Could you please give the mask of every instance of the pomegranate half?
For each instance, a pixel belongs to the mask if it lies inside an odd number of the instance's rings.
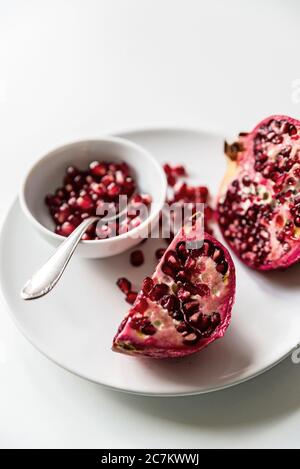
[[[232,249],[247,266],[259,270],[269,270],[287,267],[300,260],[300,122],[287,116],[275,115],[265,119],[257,125],[251,133],[240,133],[237,141],[230,145],[225,142],[225,152],[228,157],[228,170],[221,187],[218,203],[218,221],[224,237]]]
[[[199,351],[215,340],[223,336],[229,324],[235,292],[235,268],[227,249],[209,234],[205,234],[204,243],[200,249],[187,250],[187,228],[183,227],[173,240],[161,259],[152,277],[145,278],[143,284],[134,304],[121,324],[113,342],[113,350],[131,355],[152,357],[157,358],[180,357]],[[189,227],[188,236],[189,241],[196,240],[196,228]]]

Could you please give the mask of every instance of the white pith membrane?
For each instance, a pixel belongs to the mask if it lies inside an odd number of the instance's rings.
[[[182,233],[175,237],[167,251],[159,263],[155,272],[152,277],[153,284],[150,290],[141,290],[133,306],[122,323],[114,340],[113,349],[124,353],[149,356],[157,358],[183,356],[199,350],[217,338],[222,336],[229,324],[235,289],[235,276],[233,263],[227,251],[223,246],[207,234],[202,251],[209,245],[210,255],[196,255],[196,251],[186,251],[189,253],[187,259],[193,259],[193,267],[187,283],[178,279],[188,260],[179,258],[176,252],[176,246],[180,243],[185,242]],[[164,302],[171,295],[176,305],[172,311],[168,310]],[[162,284],[165,291],[162,297],[154,299],[153,295],[157,288],[161,288]],[[166,265],[174,267],[172,277],[164,272]],[[178,299],[179,292],[184,290],[186,297]],[[189,314],[186,309],[188,304],[193,304]],[[195,287],[200,283],[200,291],[196,294]],[[217,265],[224,273],[216,271]],[[192,292],[187,291],[188,286],[192,288]],[[202,297],[203,292],[208,293]],[[173,258],[175,253],[175,264]]]
[[[236,165],[226,186],[225,191],[221,193],[218,205],[219,223],[224,236],[232,248],[246,264],[254,268],[265,270],[281,267],[285,267],[298,260],[300,232],[300,199],[299,195],[300,183],[300,133],[299,122],[284,116],[275,116],[265,120],[250,134],[240,137],[237,144],[240,148],[236,162],[230,162],[231,166]]]

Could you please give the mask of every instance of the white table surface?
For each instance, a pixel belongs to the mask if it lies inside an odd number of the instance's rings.
[[[1,221],[14,198],[26,169],[42,153],[60,144],[77,139],[97,136],[106,131],[158,125],[190,126],[214,130],[232,135],[237,131],[250,129],[262,118],[274,113],[285,113],[296,117],[300,115],[300,94],[294,88],[299,78],[300,3],[295,0],[243,1],[157,0],[26,0],[0,0],[0,207]],[[80,379],[59,368],[41,355],[18,332],[7,314],[5,303],[1,297],[0,310],[0,447],[7,447],[185,448],[220,447],[299,447],[300,409],[300,368],[288,359],[268,373],[238,387],[200,397],[169,399],[137,397],[109,391]]]

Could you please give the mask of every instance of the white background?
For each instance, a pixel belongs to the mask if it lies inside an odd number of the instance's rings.
[[[22,178],[30,164],[40,155],[58,145],[76,139],[99,136],[102,132],[138,127],[166,125],[192,126],[233,135],[238,131],[251,129],[260,119],[274,113],[300,116],[300,93],[294,88],[299,78],[300,3],[296,0],[242,1],[160,0],[41,0],[0,0],[0,214],[2,220],[17,192]],[[203,447],[299,447],[300,407],[300,366],[293,365],[289,359],[261,377],[234,388],[209,395],[189,398],[145,398],[116,393],[86,382],[57,367],[32,348],[15,328],[8,316],[5,304],[1,298],[0,325],[0,447],[142,447],[198,448]],[[283,311],[283,324],[288,318],[288,311]]]

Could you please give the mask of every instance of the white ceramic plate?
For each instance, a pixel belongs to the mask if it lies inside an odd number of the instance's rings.
[[[47,257],[51,252],[51,248],[31,227],[16,202],[10,210],[3,228],[0,249],[0,268],[2,288],[14,321],[33,345],[59,365],[85,378],[118,390],[149,395],[182,395],[202,393],[219,389],[239,383],[264,371],[283,359],[298,344],[300,337],[300,315],[299,304],[300,266],[295,266],[285,272],[260,274],[249,270],[235,258],[237,273],[237,297],[233,312],[232,323],[225,337],[198,354],[182,359],[164,360],[138,359],[111,352],[112,339],[127,307],[122,295],[114,283],[123,274],[138,285],[143,277],[151,272],[155,265],[154,252],[160,242],[149,241],[142,246],[148,262],[138,269],[130,266],[128,252],[113,258],[99,260],[73,259],[61,282],[53,292],[46,297],[32,302],[21,301],[18,294],[23,283]],[[207,184],[216,191],[226,165],[222,153],[222,139],[213,135],[195,131],[161,129],[130,132],[121,135],[147,147],[159,161],[184,162],[195,181]]]

